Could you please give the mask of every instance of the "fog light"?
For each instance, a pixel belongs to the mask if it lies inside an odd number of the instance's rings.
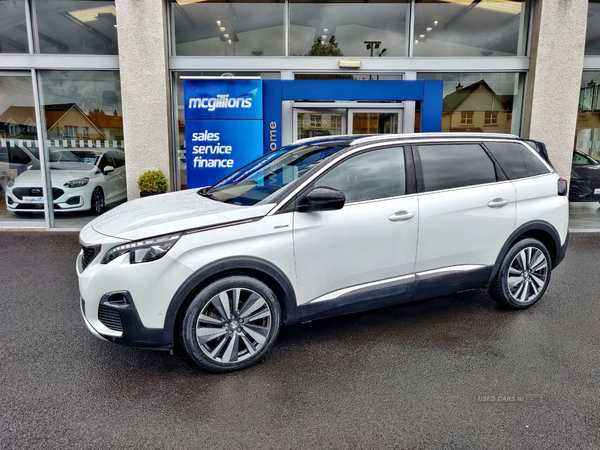
[[[81,202],[81,196],[76,196],[68,199],[65,203],[69,205],[79,205]]]

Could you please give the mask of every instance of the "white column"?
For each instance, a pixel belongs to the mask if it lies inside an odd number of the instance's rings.
[[[527,88],[525,116],[523,136],[542,141],[546,143],[551,160],[560,175],[569,178],[574,144],[580,87],[583,65],[587,18],[588,0],[536,0],[532,34],[531,65]]]
[[[168,44],[166,10],[163,0],[116,0],[118,39],[125,150],[128,199],[140,197],[137,182],[138,176],[147,170],[161,169],[170,179],[170,93],[168,63]]]

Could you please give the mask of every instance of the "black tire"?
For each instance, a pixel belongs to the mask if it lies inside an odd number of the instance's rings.
[[[183,316],[180,331],[181,342],[186,353],[202,369],[212,372],[228,372],[249,367],[260,361],[273,345],[279,332],[281,321],[281,310],[274,292],[264,283],[248,276],[238,275],[225,277],[215,281],[203,289],[192,299]]]
[[[91,198],[91,210],[94,215],[100,215],[104,211],[105,205],[105,200],[103,192],[101,188],[98,187],[94,189]]]
[[[498,303],[513,309],[521,309],[529,307],[535,303],[542,297],[548,286],[551,278],[552,263],[550,255],[544,244],[533,238],[525,238],[515,243],[510,249],[503,260],[500,269],[489,288],[489,294]]]

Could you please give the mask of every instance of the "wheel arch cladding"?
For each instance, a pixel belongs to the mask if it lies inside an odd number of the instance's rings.
[[[488,281],[488,285],[490,284],[500,269],[503,260],[510,249],[514,244],[520,240],[530,237],[538,240],[546,247],[550,255],[552,262],[552,269],[561,261],[557,260],[559,254],[559,250],[561,246],[559,234],[555,228],[549,223],[541,221],[535,221],[523,225],[513,232],[507,240],[499,253],[491,275]]]
[[[173,344],[177,342],[179,333],[178,328],[184,312],[195,295],[215,280],[232,275],[246,275],[260,280],[273,290],[280,305],[283,324],[290,324],[299,322],[301,317],[300,310],[296,304],[295,293],[289,280],[278,268],[266,261],[256,258],[232,258],[217,261],[199,270],[190,276],[179,288],[171,300],[166,314],[164,328],[164,339]]]

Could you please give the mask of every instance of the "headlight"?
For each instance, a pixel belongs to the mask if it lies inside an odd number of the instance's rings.
[[[70,181],[64,183],[64,186],[70,188],[75,188],[82,187],[88,184],[89,180],[89,178],[81,178],[83,179],[78,179]]]
[[[101,264],[106,264],[118,257],[129,252],[129,262],[132,264],[154,261],[163,257],[178,240],[182,233],[176,234],[158,237],[145,240],[132,242],[115,247],[108,252],[102,259]]]
[[[12,179],[8,181],[7,186],[7,187],[12,188],[14,184],[14,180]]]

